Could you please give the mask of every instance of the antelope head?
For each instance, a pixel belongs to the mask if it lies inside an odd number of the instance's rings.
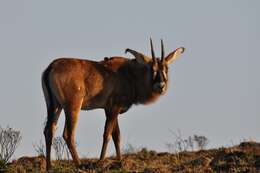
[[[164,47],[163,40],[161,40],[161,56],[160,58],[156,57],[155,56],[152,39],[150,39],[151,53],[152,57],[147,56],[134,50],[130,49],[125,49],[125,53],[129,52],[130,53],[134,56],[137,62],[146,65],[150,71],[152,83],[152,87],[153,91],[159,93],[159,94],[163,94],[165,93],[167,89],[168,79],[168,65],[175,61],[178,56],[184,52],[184,47],[182,47],[178,48],[170,53],[165,57]]]

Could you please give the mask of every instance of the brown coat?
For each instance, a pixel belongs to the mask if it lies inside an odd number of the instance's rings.
[[[112,137],[115,144],[118,159],[121,159],[120,148],[120,132],[117,118],[119,114],[126,112],[133,104],[146,104],[155,101],[160,95],[164,94],[167,88],[168,78],[168,64],[172,62],[178,55],[184,51],[184,48],[178,48],[165,58],[162,56],[161,60],[154,57],[153,48],[152,51],[153,59],[133,50],[129,49],[125,51],[134,55],[136,59],[130,59],[122,57],[116,57],[106,58],[101,61],[95,61],[71,58],[62,58],[54,60],[43,73],[42,78],[42,84],[48,112],[47,122],[44,132],[46,144],[46,151],[47,169],[51,168],[50,156],[52,140],[56,124],[62,109],[64,109],[66,120],[63,135],[76,166],[80,166],[80,161],[75,146],[75,130],[80,110],[104,109],[106,114],[106,122],[103,139],[103,144],[100,158],[102,161],[105,157],[106,149],[110,138]],[[162,53],[163,51],[163,44],[162,42]]]

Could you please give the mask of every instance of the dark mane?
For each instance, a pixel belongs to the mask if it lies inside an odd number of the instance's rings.
[[[113,57],[107,58],[100,62],[105,67],[117,73],[120,81],[119,88],[114,95],[113,100],[114,104],[118,104],[125,108],[122,113],[127,111],[133,104],[145,104],[153,102],[159,95],[153,92],[152,87],[151,70],[148,65],[141,64],[136,61],[136,59],[129,59],[122,57]]]

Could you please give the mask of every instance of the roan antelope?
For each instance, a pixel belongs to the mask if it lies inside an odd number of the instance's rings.
[[[71,154],[74,162],[77,167],[81,165],[75,146],[75,130],[77,123],[80,110],[90,110],[100,108],[105,109],[106,120],[103,137],[103,143],[100,158],[100,160],[104,160],[108,143],[111,138],[113,139],[115,146],[117,158],[121,160],[120,145],[120,131],[118,123],[118,115],[124,113],[134,104],[146,104],[155,101],[158,97],[166,92],[168,80],[168,65],[174,61],[185,49],[181,47],[170,53],[168,56],[164,57],[164,48],[162,39],[161,41],[161,58],[156,58],[154,53],[152,40],[150,40],[151,48],[152,58],[131,49],[126,49],[125,53],[130,52],[136,59],[130,59],[123,57],[110,57],[98,62],[94,61],[70,58],[62,58],[54,60],[42,74],[42,85],[47,107],[47,122],[44,131],[46,146],[46,154],[47,170],[51,169],[51,147],[55,129],[60,114],[63,108],[65,115],[65,125],[63,135],[64,140],[65,140]]]

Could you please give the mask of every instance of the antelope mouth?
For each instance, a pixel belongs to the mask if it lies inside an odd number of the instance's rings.
[[[166,85],[163,83],[157,83],[153,85],[153,87],[154,91],[160,94],[164,94],[166,91]]]

